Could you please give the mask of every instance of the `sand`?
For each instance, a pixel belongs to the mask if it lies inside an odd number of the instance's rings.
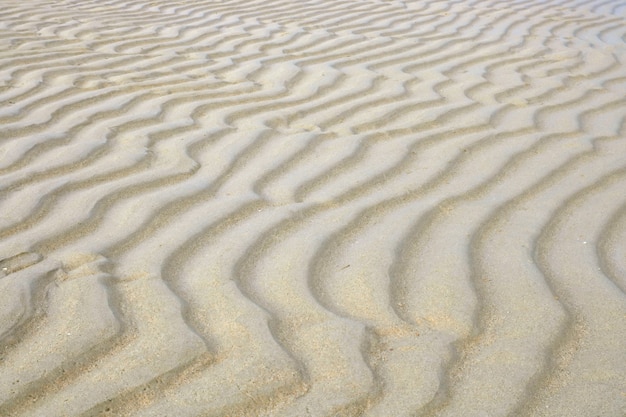
[[[0,416],[372,416],[626,416],[626,5],[620,0],[557,1],[265,0],[185,1],[3,0],[0,19]]]

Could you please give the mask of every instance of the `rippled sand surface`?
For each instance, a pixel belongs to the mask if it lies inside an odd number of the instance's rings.
[[[0,416],[246,416],[427,416],[626,416],[626,4],[619,0],[422,1],[398,0],[155,0],[2,0],[0,18]]]

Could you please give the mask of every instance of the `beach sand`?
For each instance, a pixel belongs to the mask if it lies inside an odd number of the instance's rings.
[[[185,1],[3,0],[0,21],[0,416],[181,416],[428,416],[626,416],[626,4],[618,0],[559,1],[263,0]]]

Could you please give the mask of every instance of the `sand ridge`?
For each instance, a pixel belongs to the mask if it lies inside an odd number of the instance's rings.
[[[311,1],[45,1],[21,2],[6,0],[0,13],[0,303],[0,416],[622,416],[626,414],[626,32],[626,7],[620,1],[411,1],[407,0]]]

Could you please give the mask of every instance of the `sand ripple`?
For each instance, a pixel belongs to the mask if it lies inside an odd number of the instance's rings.
[[[0,416],[625,416],[626,409],[626,6],[619,0],[549,1],[269,0],[181,1],[5,1],[0,14]]]

